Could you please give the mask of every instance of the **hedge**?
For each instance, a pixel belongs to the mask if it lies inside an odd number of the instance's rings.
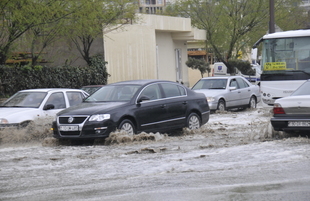
[[[99,58],[94,57],[92,61],[92,65],[83,67],[65,66],[56,67],[36,66],[32,67],[28,66],[0,66],[0,97],[8,97],[12,95],[18,91],[25,89],[44,88],[80,88],[86,85],[103,85],[107,83],[107,78],[109,75],[106,70],[106,62],[104,62]]]

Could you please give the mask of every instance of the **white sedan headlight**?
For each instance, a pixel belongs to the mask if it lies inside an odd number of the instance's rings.
[[[110,119],[110,114],[95,114],[97,115],[92,115],[89,119],[89,121],[102,121],[108,119]]]
[[[7,119],[1,118],[0,119],[0,124],[8,124],[9,123]]]
[[[213,97],[207,97],[207,101],[210,102],[216,101],[215,100],[215,98]]]

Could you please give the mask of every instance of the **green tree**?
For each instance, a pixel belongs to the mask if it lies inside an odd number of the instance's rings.
[[[77,5],[69,1],[61,1],[50,0],[44,2],[49,4],[45,4],[42,2],[38,2],[37,8],[41,10],[42,15],[39,16],[38,25],[31,28],[26,34],[27,41],[30,41],[29,47],[31,54],[31,65],[34,66],[37,64],[38,60],[45,49],[56,41],[60,40],[66,31],[67,27],[65,23],[68,17],[69,17],[74,13],[78,11],[82,8],[82,5]]]
[[[14,48],[14,42],[18,39],[22,37],[27,31],[36,27],[41,27],[47,24],[56,22],[68,15],[70,9],[65,8],[70,8],[68,1],[56,0],[1,0],[0,3],[0,64],[4,64],[9,55],[10,51]]]
[[[251,63],[248,61],[244,61],[237,59],[231,59],[229,60],[228,61],[229,65],[235,67],[244,75],[255,75],[255,69],[254,71],[251,67]]]
[[[209,63],[208,63],[203,59],[197,59],[189,57],[188,61],[186,61],[186,65],[190,68],[195,70],[199,70],[201,74],[202,78],[203,76],[203,74],[207,72],[210,73],[211,69]]]
[[[112,1],[104,0],[79,0],[78,2],[83,5],[79,12],[75,12],[68,20],[68,35],[85,61],[86,61],[88,65],[91,65],[91,59],[90,50],[93,43],[96,38],[100,37],[102,38],[105,32],[113,30],[119,28],[123,25],[131,22],[135,17],[135,13],[137,6],[133,0],[116,0]]]
[[[212,49],[216,58],[223,63],[233,72],[233,67],[227,61],[230,59],[236,59],[240,51],[245,52],[261,37],[266,34],[268,30],[269,12],[269,0],[257,0],[253,1],[245,0],[185,0],[176,3],[166,9],[168,15],[176,15],[186,17],[190,17],[193,25],[207,32],[206,39],[206,49]],[[275,6],[276,24],[279,26],[283,25],[287,29],[293,28],[291,29],[301,28],[305,22],[305,18],[301,15],[298,16],[296,13],[301,13],[302,9],[299,5],[300,0],[277,0]],[[294,18],[294,21],[289,22],[284,18],[290,19]]]

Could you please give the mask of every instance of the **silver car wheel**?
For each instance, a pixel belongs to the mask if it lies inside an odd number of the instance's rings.
[[[249,103],[249,108],[253,108],[252,109],[256,108],[257,105],[256,100],[256,99],[252,96]]]
[[[129,135],[134,135],[135,132],[134,129],[133,125],[130,120],[124,120],[120,125],[119,129],[122,131],[124,131]]]
[[[193,113],[189,115],[188,120],[188,127],[191,131],[192,130],[200,128],[201,124],[200,126],[200,119],[198,115],[194,113]]]
[[[218,106],[218,110],[221,111],[225,111],[226,110],[225,101],[223,100],[219,100]]]

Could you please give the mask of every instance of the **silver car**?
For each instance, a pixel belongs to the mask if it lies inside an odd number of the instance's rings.
[[[310,132],[310,80],[308,80],[290,95],[290,96],[278,99],[275,102],[273,110],[273,118],[271,118],[271,123],[275,131],[284,131],[288,133],[296,131],[301,131]]]
[[[261,99],[259,87],[260,86],[252,84],[242,76],[228,76],[226,77],[208,77],[200,79],[192,88],[192,90],[205,94],[209,104],[210,110],[218,110],[222,111],[233,108],[245,108],[247,107],[252,108],[256,108],[257,104]]]

